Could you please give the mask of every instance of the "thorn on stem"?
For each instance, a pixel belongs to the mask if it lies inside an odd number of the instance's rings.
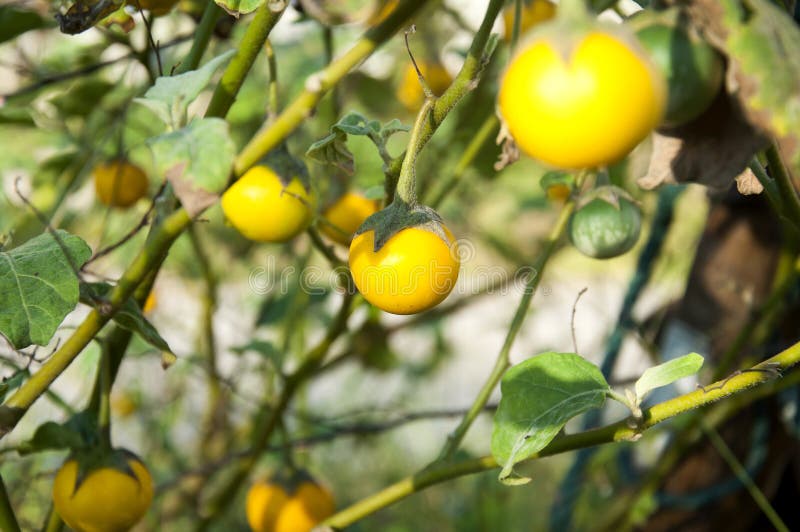
[[[404,31],[404,38],[407,51],[417,74],[424,93],[427,99],[435,99],[436,97],[424,77],[418,65],[410,48],[409,39],[409,34],[413,34],[416,33],[416,25],[412,24],[408,30]]]

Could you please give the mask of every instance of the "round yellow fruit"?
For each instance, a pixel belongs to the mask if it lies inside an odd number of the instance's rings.
[[[312,221],[316,204],[316,198],[312,191],[307,189],[299,179],[295,177],[286,186],[274,171],[265,166],[257,166],[250,169],[223,194],[221,204],[225,216],[242,235],[249,239],[262,242],[286,242],[305,230]]]
[[[152,478],[144,464],[132,456],[126,461],[136,478],[110,467],[104,467],[90,471],[76,489],[76,479],[78,472],[78,462],[73,459],[68,460],[57,472],[53,485],[53,501],[56,512],[66,524],[77,532],[124,532],[133,527],[145,514],[151,502],[153,495]]]
[[[322,232],[331,239],[345,246],[349,246],[352,236],[368,217],[380,209],[380,201],[369,199],[360,194],[348,191],[323,212],[324,221],[320,226]]]
[[[329,491],[312,481],[304,481],[299,484],[294,492],[289,494],[286,489],[277,482],[270,481],[255,483],[248,492],[246,503],[246,512],[249,525],[254,532],[308,532],[335,512],[335,508],[333,498]]]
[[[350,245],[349,264],[355,285],[367,301],[384,311],[396,314],[413,314],[432,308],[444,300],[454,287],[458,277],[460,264],[457,245],[451,232],[444,228],[447,241],[431,231],[418,227],[402,229],[387,241],[378,251],[374,252],[374,231],[370,230],[356,236]]]
[[[597,30],[586,33],[576,40],[569,54],[565,56],[562,49],[546,37],[534,38],[515,56],[502,79],[499,98],[500,112],[519,148],[528,155],[554,167],[565,169],[580,169],[609,165],[622,159],[659,124],[664,113],[667,99],[667,89],[663,78],[636,45],[609,33]]]
[[[131,206],[148,193],[148,178],[144,171],[139,167],[124,159],[118,159],[99,164],[94,168],[93,175],[96,194],[100,202],[106,205],[125,208]]]

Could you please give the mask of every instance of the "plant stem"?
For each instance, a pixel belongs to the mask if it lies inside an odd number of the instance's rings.
[[[64,523],[56,511],[54,507],[51,502],[50,508],[43,528],[43,532],[61,532],[64,527]]]
[[[108,346],[102,345],[99,364],[99,381],[101,384],[100,400],[98,412],[98,423],[101,445],[104,450],[111,450],[111,444],[110,401],[111,385],[110,364]]]
[[[235,160],[234,171],[238,177],[275,147],[309,117],[323,96],[347,74],[357,66],[398,30],[409,18],[429,0],[409,0],[404,2],[381,23],[370,30],[343,55],[319,72],[306,79],[304,91],[271,123],[264,126],[247,145]]]
[[[775,181],[769,176],[757,157],[754,157],[749,166],[750,169],[763,187],[767,199],[775,213],[780,216],[782,210],[782,201]]]
[[[195,29],[194,38],[191,49],[186,57],[176,70],[177,75],[197,69],[204,54],[208,46],[212,33],[222,11],[222,9],[212,0],[207,0],[207,4],[201,19]]]
[[[495,114],[491,114],[486,119],[463,152],[453,171],[448,180],[441,185],[437,193],[427,204],[435,209],[438,208],[447,196],[458,184],[469,167],[478,155],[480,151],[486,143],[496,131],[499,124],[499,120]]]
[[[612,442],[636,440],[643,431],[678,415],[713,403],[719,400],[755,387],[760,387],[741,395],[738,407],[796,384],[800,379],[800,371],[795,371],[779,380],[775,380],[775,371],[784,372],[800,362],[800,341],[777,355],[728,379],[720,381],[706,387],[663,402],[643,411],[643,418],[637,426],[631,427],[628,419],[600,428],[558,437],[540,452],[528,457],[526,461],[533,460],[574,450]],[[462,476],[500,467],[492,457],[487,456],[458,462],[437,462],[421,472],[398,482],[342,510],[322,523],[335,529],[344,528],[369,515],[429,486]]]
[[[565,232],[571,215],[575,207],[575,202],[572,198],[563,207],[556,222],[553,227],[530,271],[528,280],[503,344],[499,352],[493,369],[480,391],[469,410],[453,433],[448,436],[447,441],[436,461],[449,460],[453,456],[474,420],[482,410],[505,372],[510,367],[509,352],[528,312],[529,306],[541,279],[543,270],[556,248],[559,241]],[[579,177],[577,187],[580,188],[581,177]]]
[[[786,217],[792,221],[796,229],[800,229],[800,198],[792,183],[791,179],[779,153],[777,146],[773,143],[766,151],[766,157],[768,162],[769,170],[776,184],[781,197],[782,203]]]
[[[417,157],[422,148],[421,136],[421,132],[424,126],[431,117],[431,110],[435,102],[435,98],[427,98],[418,114],[411,132],[408,145],[402,165],[400,175],[395,192],[397,197],[406,204],[413,207],[417,204],[416,179],[416,175],[415,170]]]
[[[98,333],[120,307],[133,293],[136,288],[158,262],[173,242],[189,224],[191,220],[187,212],[181,208],[166,219],[119,280],[109,294],[107,303],[102,310],[93,309],[75,331],[47,361],[17,391],[4,405],[0,406],[0,439],[13,429],[33,402],[46,391],[51,384]]]
[[[426,121],[425,126],[421,131],[418,147],[421,150],[431,137],[447,115],[467,93],[471,91],[476,85],[493,49],[488,46],[493,24],[503,6],[503,0],[491,0],[488,6],[483,20],[479,29],[476,33],[461,69],[448,89],[438,98],[433,106],[431,114],[431,120]],[[399,177],[405,156],[403,153],[396,158],[387,169],[387,191],[394,190],[395,186],[389,182]],[[393,197],[387,197],[387,201],[391,201]]]
[[[345,293],[338,314],[330,324],[323,340],[308,352],[295,372],[287,377],[278,399],[261,425],[255,428],[251,453],[237,462],[235,470],[215,492],[210,499],[208,515],[198,525],[197,530],[207,530],[217,516],[228,508],[262,453],[267,447],[274,430],[279,426],[284,412],[300,385],[320,366],[333,343],[346,328],[352,305],[353,294]]]
[[[739,461],[715,428],[709,426],[705,421],[701,421],[701,428],[718,452],[750,494],[754,501],[778,532],[789,532],[789,529],[774,509],[764,494],[754,482],[744,467]]]
[[[282,7],[275,12],[271,6],[273,2],[265,2],[257,11],[254,18],[248,27],[239,46],[236,54],[226,68],[220,81],[213,94],[205,115],[207,117],[224,117],[233,103],[258,54],[264,45],[271,30],[280,19],[289,2],[281,2]]]
[[[271,121],[278,115],[279,109],[278,77],[277,62],[274,49],[270,40],[268,38],[264,45],[266,55],[268,62],[269,75],[268,96],[268,120]]]
[[[1,474],[0,477],[0,529],[6,532],[20,532],[20,528],[12,507]]]

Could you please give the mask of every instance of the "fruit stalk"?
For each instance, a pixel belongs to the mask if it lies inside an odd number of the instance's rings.
[[[470,408],[457,427],[449,436],[436,461],[445,461],[451,459],[475,419],[484,408],[494,390],[505,372],[510,366],[509,352],[527,315],[530,304],[541,279],[543,271],[546,265],[566,231],[570,217],[575,209],[575,201],[573,197],[564,205],[541,250],[536,260],[532,266],[521,298],[503,344],[499,352],[493,369]],[[576,187],[579,188],[585,176],[578,176]]]
[[[257,56],[263,47],[271,31],[280,19],[289,3],[284,2],[279,10],[273,10],[270,2],[265,2],[257,11],[253,20],[249,25],[243,37],[236,54],[226,68],[219,83],[216,88],[205,114],[206,117],[225,117],[241,87]]]
[[[396,197],[412,207],[417,204],[416,180],[415,168],[417,157],[421,150],[424,143],[421,142],[421,132],[431,116],[431,111],[435,102],[435,98],[427,98],[416,119],[409,140],[396,189]]]
[[[216,23],[223,10],[213,1],[209,1],[207,4],[200,21],[195,29],[193,43],[188,55],[176,70],[177,75],[194,70],[199,66],[201,59],[207,48]]]
[[[282,141],[307,119],[325,94],[330,90],[346,75],[393,35],[405,22],[429,0],[410,0],[400,5],[388,18],[370,30],[343,55],[319,72],[309,77],[306,81],[304,90],[274,121],[264,126],[245,147],[235,161],[234,170],[236,176],[240,176]]]
[[[418,144],[418,149],[422,149],[432,136],[449,112],[458,104],[461,99],[477,85],[484,68],[493,52],[496,41],[490,39],[492,27],[504,4],[503,0],[491,0],[488,6],[483,20],[479,29],[476,33],[461,69],[448,89],[444,91],[434,104],[431,110],[431,120],[427,120],[420,132]],[[392,161],[387,170],[387,181],[398,180],[405,158],[405,154],[401,154]],[[393,190],[395,186],[387,185],[387,190]],[[390,202],[393,198],[389,196],[386,201]]]

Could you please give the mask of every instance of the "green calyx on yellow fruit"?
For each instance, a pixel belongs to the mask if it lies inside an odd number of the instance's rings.
[[[659,13],[647,11],[632,18],[630,23],[642,45],[646,50],[668,83],[668,105],[662,124],[666,127],[674,127],[685,124],[702,114],[711,104],[721,89],[724,73],[724,58],[711,45],[704,41],[688,26],[687,22],[677,9]]]
[[[349,251],[349,266],[355,285],[366,300],[383,311],[396,314],[414,314],[430,309],[444,300],[453,289],[458,278],[460,263],[458,245],[454,237],[436,212],[427,207],[419,205],[409,206],[398,197],[390,206],[367,219],[354,236]]]
[[[667,96],[666,81],[627,28],[597,22],[564,4],[555,20],[536,27],[523,42],[503,75],[499,96],[499,108],[501,116],[518,146],[524,153],[553,167],[568,170],[601,167],[621,160],[660,123],[666,108]]]
[[[288,476],[278,476],[254,483],[247,494],[246,503],[246,513],[249,526],[255,532],[307,532],[335,512],[335,504],[331,493],[319,484],[305,472],[298,471]]]
[[[639,239],[641,228],[641,211],[637,205],[624,190],[611,186],[600,187],[589,193],[583,198],[579,207],[570,219],[568,231],[570,241],[581,253],[589,257],[600,259],[612,258],[624,254],[632,248]]]
[[[66,524],[78,532],[105,532],[126,531],[135,525],[145,514],[152,500],[153,494],[152,477],[143,462],[134,454],[123,449],[116,449],[109,452],[75,453],[64,463],[55,476],[52,493],[55,510]]]

